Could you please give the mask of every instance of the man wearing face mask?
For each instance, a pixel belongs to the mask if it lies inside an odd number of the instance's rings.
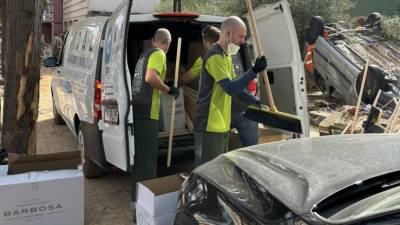
[[[133,182],[132,200],[136,201],[136,182],[153,178],[156,176],[157,160],[159,144],[158,136],[159,128],[160,100],[160,93],[164,92],[176,98],[180,95],[177,88],[169,87],[163,83],[166,76],[167,67],[166,66],[166,54],[169,48],[171,41],[171,34],[167,29],[161,28],[156,31],[152,40],[152,48],[144,51],[139,58],[136,65],[132,83],[133,105],[134,109],[135,147],[134,165],[131,170],[131,175]]]
[[[226,152],[228,141],[228,133],[230,129],[231,117],[231,96],[236,96],[248,104],[259,104],[258,99],[244,90],[248,85],[251,80],[255,79],[257,74],[266,68],[267,62],[265,56],[257,58],[253,68],[248,71],[239,78],[235,79],[236,77],[232,60],[232,56],[237,54],[241,44],[245,43],[246,27],[243,21],[239,18],[235,16],[230,16],[221,24],[221,33],[219,41],[210,48],[204,55],[203,60],[198,99],[196,109],[196,117],[194,126],[195,132],[195,165],[198,166]]]

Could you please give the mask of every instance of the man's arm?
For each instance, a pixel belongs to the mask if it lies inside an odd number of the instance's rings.
[[[244,90],[236,95],[235,96],[239,98],[242,101],[247,104],[251,105],[255,104],[259,104],[259,99],[253,95],[251,94],[245,89],[246,90]]]
[[[236,95],[243,91],[248,85],[248,84],[251,80],[255,79],[257,74],[250,69],[244,74],[241,77],[234,80],[231,80],[227,78],[220,80],[218,83],[225,92],[229,95]]]
[[[169,87],[162,82],[158,75],[158,72],[154,69],[149,69],[151,68],[147,69],[145,76],[145,82],[149,84],[152,87],[164,92],[169,93],[167,92],[171,89]]]

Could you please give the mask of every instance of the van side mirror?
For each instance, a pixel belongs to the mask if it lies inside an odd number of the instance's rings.
[[[56,67],[57,65],[57,58],[55,57],[49,57],[45,59],[44,59],[43,63],[45,67]]]

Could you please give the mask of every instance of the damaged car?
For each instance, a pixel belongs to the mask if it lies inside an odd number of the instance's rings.
[[[180,197],[180,205],[174,221],[174,225],[191,225],[204,224],[225,225],[229,224],[252,225],[266,224],[283,225],[306,225],[323,224],[372,225],[376,224],[395,225],[400,224],[400,156],[399,152],[400,136],[395,134],[369,134],[367,135],[347,135],[297,139],[254,146],[226,153],[194,170],[190,176],[182,186]]]
[[[388,40],[382,33],[382,16],[378,13],[371,13],[365,21],[360,21],[348,22],[344,21],[330,24],[325,24],[322,18],[318,16],[312,18],[305,36],[306,44],[305,68],[320,89],[328,96],[332,96],[337,98],[343,100],[345,104],[355,105],[359,94],[363,72],[367,61],[369,62],[368,73],[362,100],[366,104],[372,104],[380,89],[382,93],[377,106],[381,106],[386,104],[395,97],[400,97],[400,43],[395,40]],[[395,104],[391,104],[392,109]]]

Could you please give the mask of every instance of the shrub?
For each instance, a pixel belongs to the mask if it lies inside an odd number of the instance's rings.
[[[383,22],[383,32],[385,37],[389,39],[394,39],[400,41],[400,16],[395,16],[393,17],[384,17]]]

